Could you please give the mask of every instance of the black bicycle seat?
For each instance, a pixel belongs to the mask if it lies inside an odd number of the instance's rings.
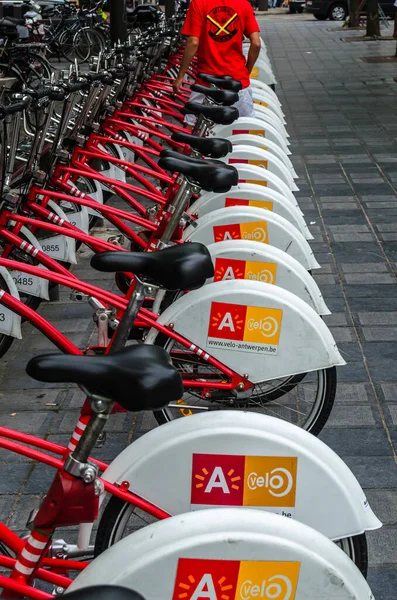
[[[235,173],[236,168],[233,166],[216,159],[211,158],[207,158],[195,157],[185,155],[173,150],[166,149],[160,152],[160,158],[166,158],[181,159],[188,163],[192,165],[202,165],[204,160],[206,165],[219,166],[225,168],[227,168]]]
[[[180,244],[155,252],[124,252],[110,251],[96,254],[91,259],[91,266],[98,271],[107,272],[131,272],[146,279],[168,290],[192,290],[202,287],[207,279],[213,276],[214,270],[211,256],[206,246],[200,243],[190,243],[188,244]]]
[[[163,348],[156,346],[140,344],[126,347],[112,354],[89,356],[80,355],[48,354],[35,357],[28,362],[26,369],[28,375],[37,380],[54,383],[75,383],[83,385],[92,393],[96,393],[106,397],[118,403],[128,411],[159,410],[170,402],[179,399],[183,393],[183,386],[179,372],[171,365],[169,356]]]
[[[144,600],[143,596],[136,592],[128,588],[114,585],[98,585],[96,586],[92,586],[81,588],[67,593],[70,599],[71,600]]]
[[[217,124],[227,125],[232,124],[235,120],[239,118],[239,113],[237,108],[233,107],[214,106],[204,105],[198,102],[187,102],[182,111],[185,114],[193,114],[202,115],[206,118]]]
[[[216,158],[220,158],[225,156],[232,151],[233,147],[232,144],[229,140],[220,138],[203,138],[195,136],[191,134],[180,132],[172,133],[171,139],[177,142],[187,144],[191,147],[207,157]]]
[[[217,76],[206,74],[200,73],[197,78],[207,83],[213,84],[225,90],[229,90],[237,92],[243,90],[241,82],[234,79],[229,76]]]
[[[23,18],[19,18],[8,16],[0,20],[0,24],[5,25],[10,25],[14,26],[19,25],[25,25],[25,19]]]
[[[179,154],[178,157],[168,155],[162,156],[158,162],[160,167],[173,173],[180,173],[186,176],[192,183],[196,183],[202,190],[218,193],[224,193],[229,191],[231,187],[238,184],[238,173],[235,168],[215,161],[203,159],[196,159]]]
[[[191,90],[196,92],[201,93],[210,98],[218,104],[225,106],[231,106],[236,103],[239,99],[238,93],[230,90],[224,90],[216,89],[197,84],[191,85]]]

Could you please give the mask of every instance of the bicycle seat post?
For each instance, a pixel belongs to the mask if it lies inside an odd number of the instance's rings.
[[[189,181],[187,177],[179,174],[180,187],[166,213],[171,215],[169,220],[160,239],[157,243],[157,248],[160,249],[168,245],[171,240],[175,230],[179,224],[187,204],[190,199],[192,194],[196,194],[200,192],[200,188]]]

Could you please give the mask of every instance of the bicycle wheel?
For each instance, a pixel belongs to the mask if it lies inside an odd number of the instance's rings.
[[[154,413],[157,423],[163,424],[174,419],[209,410],[246,410],[280,418],[298,426],[316,435],[322,430],[331,412],[335,399],[337,379],[335,367],[273,380],[258,382],[249,394],[244,393],[240,396],[234,391],[211,389],[211,382],[225,382],[224,374],[204,361],[196,354],[188,350],[165,336],[157,336],[156,344],[161,345],[169,353],[173,363],[178,369],[183,377],[202,382],[208,381],[208,385],[186,391],[183,397],[183,403],[171,405],[160,411]],[[183,404],[190,408],[184,408]]]
[[[156,521],[157,519],[117,497],[112,496],[108,502],[102,514],[97,532],[95,543],[95,557],[128,535]],[[335,542],[349,557],[353,561],[364,576],[367,577],[368,559],[368,553],[365,533],[348,537]]]
[[[58,47],[61,53],[66,60],[72,62],[76,59],[79,60],[74,46],[74,42],[75,30],[67,30],[63,31],[59,38],[57,47]]]
[[[5,354],[10,347],[14,339],[13,337],[6,334],[0,333],[0,358]],[[4,290],[5,292],[10,293],[9,288],[4,278],[0,274],[0,290]],[[0,322],[3,318],[4,321],[4,313],[2,313],[2,306],[0,303]]]
[[[97,56],[104,48],[104,41],[101,35],[96,30],[89,28],[84,28],[78,31],[77,31],[73,39],[73,42],[76,54],[78,58],[81,62],[85,62],[92,56]]]

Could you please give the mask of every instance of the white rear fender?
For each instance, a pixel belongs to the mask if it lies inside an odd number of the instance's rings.
[[[204,353],[209,353],[239,375],[245,374],[252,383],[256,383],[346,364],[343,359],[329,330],[319,315],[305,302],[287,290],[270,284],[247,280],[233,280],[214,283],[180,297],[160,315],[158,322],[168,327],[172,323],[175,331],[189,340]],[[146,343],[153,343],[158,330],[149,330]],[[194,318],[192,318],[192,306],[194,306]]]
[[[184,230],[183,235],[184,241],[191,241],[200,242],[207,246],[211,243],[235,239],[243,239],[272,245],[288,253],[301,263],[306,270],[320,268],[308,243],[299,230],[284,218],[268,210],[246,206],[233,206],[228,208],[219,209],[208,213],[196,221],[195,226],[191,225]]]
[[[281,194],[273,190],[254,184],[239,184],[226,193],[216,194],[211,192],[207,192],[201,195],[199,199],[190,206],[187,212],[192,215],[197,215],[197,217],[201,217],[208,213],[218,209],[238,205],[256,207],[271,211],[281,216],[294,225],[302,234],[308,240],[313,239],[300,210],[298,205],[293,205]]]
[[[250,74],[250,80],[258,80],[268,85],[275,85],[277,82],[273,72],[272,68],[269,63],[266,62],[260,58],[258,58]]]
[[[254,104],[255,117],[268,123],[276,128],[282,135],[286,139],[290,137],[286,129],[282,119],[278,116],[273,113],[273,112],[263,105],[259,104]]]
[[[289,170],[294,179],[298,177],[290,159],[287,155],[276,143],[269,140],[270,139],[263,140],[261,136],[246,134],[238,134],[227,137],[234,146],[239,144],[253,146],[262,149],[271,153],[277,157]]]
[[[40,240],[41,248],[43,252],[52,258],[71,264],[77,264],[76,253],[76,240],[66,235],[54,235],[56,236],[42,237]],[[52,201],[48,201],[48,207],[62,220],[68,223],[69,219],[59,205]]]
[[[255,117],[241,117],[229,125],[215,125],[210,132],[213,137],[228,138],[232,135],[244,134],[257,135],[270,140],[276,144],[288,155],[292,153],[288,149],[289,142],[278,132],[276,128]]]
[[[245,163],[267,169],[271,173],[275,175],[285,183],[291,191],[299,191],[299,189],[295,183],[292,175],[289,169],[285,166],[283,162],[270,152],[251,145],[235,145],[231,153],[222,158],[221,160],[230,164]]]
[[[41,298],[45,300],[49,300],[49,292],[48,294],[49,284],[48,280],[32,275],[28,275],[22,271],[18,270],[11,270],[10,273],[14,281],[19,292],[25,292],[35,297]],[[34,255],[37,254],[34,250],[39,250],[44,251],[39,241],[29,229],[24,226],[21,229],[21,235],[26,241],[21,244],[21,250],[25,249]],[[29,243],[33,248],[29,249]],[[41,265],[37,266],[41,268],[45,268]]]
[[[227,505],[231,482],[223,471],[228,460],[240,479],[240,489],[244,487],[244,496],[240,490],[239,506],[254,507],[263,511],[284,514],[289,525],[295,520],[309,526],[333,540],[356,535],[382,526],[374,514],[357,479],[338,455],[316,437],[285,421],[258,413],[229,411],[215,411],[207,413],[197,413],[191,418],[176,419],[147,433],[118,455],[105,472],[103,478],[112,483],[130,482],[132,491],[173,515],[191,511]],[[226,486],[217,488],[220,494],[216,497],[208,484],[215,469]],[[266,475],[272,472],[281,473],[284,468],[279,496]],[[201,479],[195,476],[202,475],[201,466],[208,471],[207,475]],[[259,478],[270,482],[265,486]],[[289,486],[289,493],[282,495]],[[204,485],[196,488],[201,481]]]
[[[22,339],[21,326],[21,317],[12,311],[4,305],[0,304],[0,333],[5,334],[18,339]],[[13,278],[8,270],[4,267],[0,266],[0,276],[4,279],[8,289],[8,293],[18,300],[20,300],[19,292]],[[1,294],[1,285],[0,287],[0,296]]]
[[[125,171],[118,166],[110,162],[106,161],[106,156],[101,160],[103,160],[106,165],[106,169],[102,170],[100,173],[101,175],[115,180],[115,182],[126,182],[126,178]],[[119,146],[113,142],[109,142],[104,146],[98,143],[98,149],[106,152],[113,156],[112,151],[109,149],[111,148],[118,159],[124,160],[124,156]],[[108,190],[113,192],[105,183],[101,183],[102,190]]]
[[[286,121],[282,110],[280,106],[274,102],[273,98],[262,90],[258,88],[252,88],[253,98],[255,105],[263,106],[267,108],[276,115],[278,116],[283,124],[286,125]]]
[[[252,89],[258,89],[260,90],[271,97],[274,103],[281,107],[283,106],[274,90],[268,85],[256,79],[250,79],[250,84]]]
[[[330,314],[319,289],[313,278],[302,266],[299,262],[284,252],[272,246],[256,242],[241,240],[234,240],[211,244],[208,248],[214,263],[215,273],[214,277],[206,281],[208,283],[238,279],[245,279],[277,285],[291,292],[306,302],[320,315]]]
[[[240,183],[252,183],[267,188],[276,190],[287,198],[294,205],[298,204],[295,197],[289,186],[276,175],[270,172],[265,168],[254,165],[242,163],[237,163],[235,166],[238,172],[238,179]]]
[[[366,581],[349,557],[325,537],[299,522],[288,522],[280,516],[248,509],[227,508],[209,510],[201,514],[189,513],[163,520],[145,527],[126,537],[99,556],[74,580],[66,593],[90,586],[104,584],[126,587],[151,600],[167,600],[183,598],[190,600],[205,598],[212,600],[219,598],[249,600],[254,598],[280,600],[375,600]]]

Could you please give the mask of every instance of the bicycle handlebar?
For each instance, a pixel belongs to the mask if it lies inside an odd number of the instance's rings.
[[[30,97],[26,97],[19,101],[14,102],[7,106],[0,106],[0,120],[4,119],[7,116],[12,115],[16,113],[21,112],[26,109],[30,101]]]

